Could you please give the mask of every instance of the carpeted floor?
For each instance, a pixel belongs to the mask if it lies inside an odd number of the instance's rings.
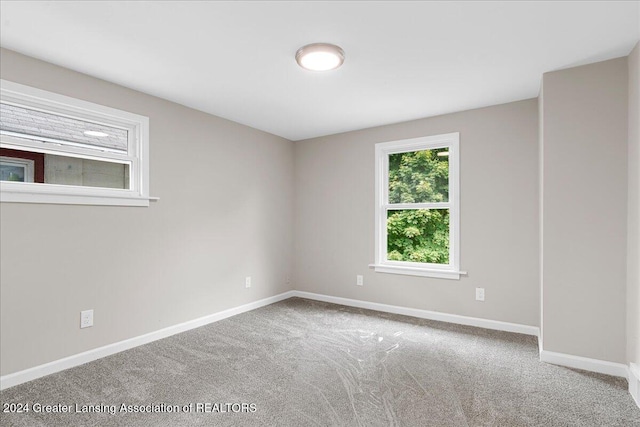
[[[30,404],[29,413],[1,413],[1,426],[189,426],[206,425],[241,426],[640,426],[640,412],[628,393],[626,380],[540,363],[535,337],[442,323],[293,298],[0,392],[3,409],[6,403]],[[71,413],[42,413],[67,408]]]

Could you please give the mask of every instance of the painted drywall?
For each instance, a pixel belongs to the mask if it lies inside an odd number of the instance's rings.
[[[640,43],[638,43],[628,57],[628,185],[627,248],[627,360],[640,366]]]
[[[543,155],[543,234],[542,263],[544,350],[621,363],[625,363],[626,329],[626,279],[627,177],[627,59],[620,58],[613,60],[547,73],[543,77],[543,128],[542,133]]]
[[[161,199],[147,208],[82,206],[0,203],[0,307],[1,319],[0,364],[4,375],[284,292],[291,288],[286,279],[291,274],[293,203],[293,143],[275,136],[3,49],[0,53],[0,78],[150,117],[150,194]],[[94,328],[79,329],[80,310],[95,309]],[[252,276],[252,288],[245,289],[244,276]]]
[[[320,294],[536,326],[539,321],[538,247],[538,193],[537,100],[532,99],[507,104],[297,142],[295,146],[295,246],[294,257],[296,289]],[[460,132],[461,192],[461,268],[469,273],[459,280],[451,280],[378,273],[368,267],[374,260],[374,147],[376,143],[445,133]],[[486,288],[485,302],[475,302],[475,287]],[[356,275],[364,275],[364,286],[356,286]]]

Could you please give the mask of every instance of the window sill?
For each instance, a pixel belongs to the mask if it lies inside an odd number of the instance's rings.
[[[370,264],[369,267],[374,268],[375,271],[381,273],[396,274],[416,276],[447,279],[459,280],[461,275],[466,275],[468,272],[451,270],[431,269],[416,267],[395,266],[375,264]]]
[[[159,201],[158,197],[147,197],[128,191],[89,187],[62,186],[50,184],[14,183],[3,181],[0,185],[0,202],[54,204],[89,205],[116,206],[129,206],[148,207],[151,201]]]

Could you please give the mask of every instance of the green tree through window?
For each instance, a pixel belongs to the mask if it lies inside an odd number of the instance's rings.
[[[387,215],[387,260],[443,264],[449,264],[449,208],[411,209],[399,209],[389,208]],[[392,154],[389,155],[389,204],[435,203],[449,202],[449,165],[447,148],[434,149]]]

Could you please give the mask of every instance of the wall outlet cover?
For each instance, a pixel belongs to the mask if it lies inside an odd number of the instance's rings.
[[[93,310],[84,310],[86,311],[81,311],[80,328],[85,328],[94,326],[93,325],[93,314],[94,314]]]

